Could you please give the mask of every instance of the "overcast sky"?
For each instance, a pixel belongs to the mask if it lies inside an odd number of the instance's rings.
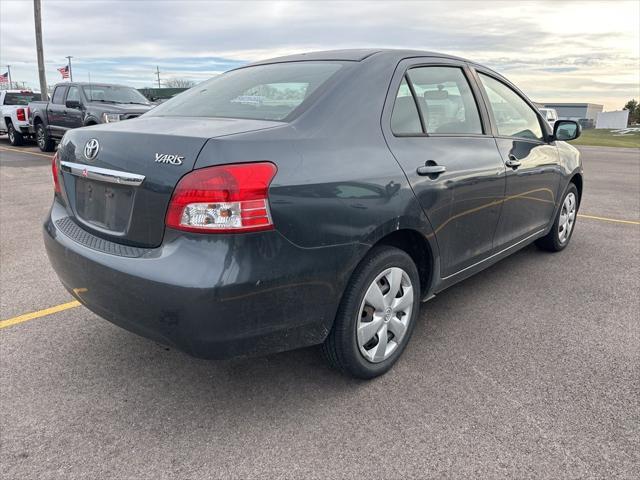
[[[65,56],[72,55],[74,79],[98,81],[124,83],[139,87],[154,86],[156,64],[161,70],[161,80],[174,77],[201,81],[214,74],[254,60],[303,51],[363,47],[415,48],[455,54],[490,66],[515,82],[535,101],[578,101],[604,104],[606,110],[620,109],[629,98],[640,98],[640,1],[569,1],[557,0],[546,2],[490,1],[359,1],[349,2],[239,1],[229,2],[150,0],[71,1],[43,0],[43,31],[47,81],[52,84],[62,80],[56,68],[66,64]],[[10,63],[13,81],[25,81],[28,87],[38,88],[32,0],[0,0],[0,74]]]

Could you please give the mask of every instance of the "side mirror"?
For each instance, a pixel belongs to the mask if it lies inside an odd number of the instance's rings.
[[[579,123],[571,120],[556,120],[554,126],[554,130],[553,135],[555,140],[565,141],[569,141],[578,138],[581,134],[582,129]]]
[[[67,108],[79,109],[81,106],[81,105],[80,101],[76,100],[67,100],[65,104]]]

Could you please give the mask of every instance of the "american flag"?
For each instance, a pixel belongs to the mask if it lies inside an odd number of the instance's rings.
[[[7,72],[4,74],[0,75],[0,83],[8,83],[8,72]]]
[[[60,73],[61,74],[63,79],[65,79],[69,78],[69,66],[67,65],[68,66],[61,67],[57,69]]]

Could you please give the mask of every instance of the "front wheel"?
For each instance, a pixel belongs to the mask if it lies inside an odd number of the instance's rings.
[[[16,130],[12,123],[9,122],[7,125],[8,136],[11,146],[21,146],[24,144],[24,140],[23,136],[20,132]]]
[[[418,272],[413,260],[402,250],[388,246],[380,246],[371,251],[356,269],[346,288],[332,329],[323,345],[323,353],[329,364],[345,373],[358,378],[369,379],[386,373],[399,358],[407,344],[414,328],[419,311],[420,293],[420,285]]]
[[[50,136],[46,129],[42,123],[38,123],[36,126],[36,137],[37,143],[41,151],[46,152],[50,152],[54,150],[55,144],[54,140]]]
[[[557,213],[554,223],[549,233],[536,241],[536,245],[542,249],[553,252],[557,252],[563,250],[568,245],[575,226],[579,204],[579,196],[575,184],[570,183],[563,198],[561,206]]]

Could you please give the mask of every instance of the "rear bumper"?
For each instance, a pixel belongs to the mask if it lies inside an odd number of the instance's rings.
[[[241,235],[205,235],[177,233],[169,230],[161,247],[147,250],[137,257],[112,254],[83,245],[61,231],[55,222],[66,218],[66,210],[56,201],[44,225],[44,241],[49,258],[62,283],[73,296],[89,309],[113,323],[133,332],[179,349],[198,357],[211,358],[264,354],[317,344],[323,341],[332,325],[344,286],[359,257],[359,248],[351,245],[314,249],[302,249],[290,243],[276,231]]]

